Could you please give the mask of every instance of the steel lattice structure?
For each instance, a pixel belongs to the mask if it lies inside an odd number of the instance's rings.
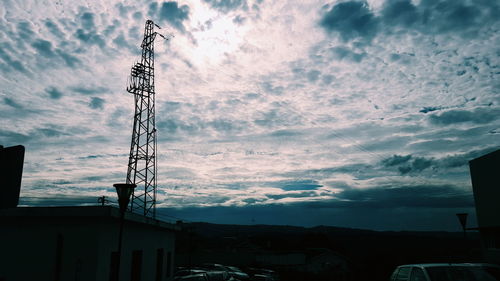
[[[156,35],[166,38],[164,36],[154,31],[154,26],[161,28],[151,20],[147,20],[145,25],[144,38],[141,45],[142,51],[141,61],[133,65],[127,87],[127,91],[134,95],[135,105],[134,121],[126,182],[136,184],[137,186],[132,195],[130,206],[131,211],[155,218],[156,214],[157,174],[157,159],[156,155],[157,145],[157,133],[155,125],[155,97],[154,74],[154,42]]]

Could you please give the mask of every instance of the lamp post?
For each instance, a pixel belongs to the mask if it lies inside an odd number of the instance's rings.
[[[130,197],[133,191],[137,184],[118,183],[113,185],[116,189],[117,194],[118,198],[120,213],[120,223],[118,243],[118,248],[116,270],[116,280],[119,281],[120,265],[122,245],[122,239],[124,222],[124,218],[125,212],[130,201]]]

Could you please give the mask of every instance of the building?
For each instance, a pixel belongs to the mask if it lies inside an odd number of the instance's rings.
[[[500,149],[493,152],[469,161],[474,196],[476,208],[477,220],[483,246],[483,251],[485,259],[489,262],[500,264]]]
[[[120,212],[118,208],[107,206],[77,207],[21,207],[0,209],[0,281],[11,281],[52,280],[58,281],[71,280],[90,280],[103,281],[112,280],[116,274],[117,253],[120,221]],[[124,221],[123,241],[120,268],[120,280],[129,281],[161,281],[172,280],[175,237],[178,226],[127,212]]]

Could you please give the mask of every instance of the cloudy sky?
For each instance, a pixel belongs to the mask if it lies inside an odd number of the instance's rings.
[[[390,0],[353,1],[185,0],[168,2],[138,1],[3,0],[0,9],[0,144],[7,146],[21,144],[27,147],[21,195],[23,204],[70,204],[96,201],[100,195],[114,196],[113,183],[125,181],[132,126],[133,97],[124,90],[131,65],[138,60],[145,20],[150,19],[162,26],[161,32],[175,36],[169,41],[156,40],[156,74],[158,149],[158,207],[161,214],[197,221],[249,224],[329,225],[386,230],[461,230],[455,212],[469,212],[474,226],[474,205],[467,161],[500,148],[500,2],[492,0]]]

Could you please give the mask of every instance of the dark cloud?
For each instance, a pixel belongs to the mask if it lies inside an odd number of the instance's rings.
[[[168,119],[162,120],[157,123],[157,128],[166,134],[172,135],[181,132],[185,132],[189,134],[194,134],[198,132],[203,128],[203,124],[200,120],[192,122],[188,122],[184,121],[174,118],[170,118]]]
[[[417,6],[409,0],[386,0],[379,15],[374,14],[365,1],[350,1],[338,3],[325,13],[320,21],[320,26],[330,33],[337,33],[345,41],[356,39],[365,39],[370,40],[380,32],[391,33],[400,30],[414,30],[424,34],[439,34],[455,32],[467,37],[474,37],[479,35],[478,30],[499,20],[500,5],[498,1],[476,1],[472,3],[465,0],[422,0]]]
[[[61,91],[60,91],[55,87],[50,87],[44,90],[46,91],[44,92],[48,93],[51,99],[60,99],[63,95]]]
[[[434,159],[432,158],[418,157],[414,157],[411,155],[402,156],[398,155],[394,155],[381,161],[384,167],[390,167],[397,166],[398,171],[402,174],[406,174],[412,172],[421,172],[436,163]]]
[[[477,107],[471,111],[459,109],[446,111],[438,115],[439,114],[430,115],[429,120],[432,124],[437,125],[449,125],[451,124],[469,122],[479,124],[484,124],[489,123],[498,119],[500,115],[500,108],[493,107]]]
[[[419,112],[424,113],[432,112],[434,111],[438,111],[443,109],[443,107],[439,106],[432,106],[428,107],[424,107],[420,110],[419,111]]]
[[[101,48],[105,48],[106,44],[102,36],[91,30],[91,31],[86,32],[82,29],[78,29],[75,34],[75,37],[81,41],[82,42],[88,45],[96,45],[100,47]]]
[[[118,11],[121,17],[126,19],[128,16],[129,12],[130,12],[134,10],[134,7],[125,5],[122,3],[118,3],[114,6],[118,9]],[[138,13],[140,13],[139,11]]]
[[[274,137],[283,137],[288,138],[297,136],[302,135],[302,133],[298,131],[294,130],[278,130],[269,134],[269,136]]]
[[[309,70],[311,71],[307,72],[306,76],[307,78],[310,82],[314,82],[318,80],[321,74],[321,72],[317,70]]]
[[[309,179],[307,180],[299,180],[283,181],[273,182],[269,183],[269,186],[276,187],[286,191],[303,190],[315,190],[320,187],[322,187],[322,185],[318,183],[318,182],[314,180]]]
[[[383,160],[382,163],[383,165],[387,167],[403,164],[407,162],[411,159],[412,156],[410,155],[403,156],[397,155],[393,155],[393,156]]]
[[[272,82],[266,81],[261,84],[262,88],[268,93],[276,95],[280,95],[283,94],[284,88],[283,86],[274,86]]]
[[[39,128],[35,130],[35,135],[37,135],[47,137],[59,137],[64,135],[68,135],[68,134],[59,130],[51,128]]]
[[[39,54],[48,58],[52,58],[55,57],[55,54],[53,50],[52,49],[52,44],[48,41],[40,39],[37,39],[36,41],[32,43],[32,46],[37,50]]]
[[[16,109],[23,109],[23,106],[12,99],[7,97],[6,98],[5,96],[3,100],[5,104],[12,107]]]
[[[95,17],[93,13],[87,12],[86,12],[82,14],[80,18],[82,23],[82,27],[86,30],[91,30],[95,29],[95,25],[94,20]]]
[[[7,43],[0,44],[0,59],[4,60],[5,66],[5,72],[10,72],[11,69],[13,69],[26,74],[28,72],[21,62],[13,59],[11,57],[7,51],[7,49],[12,50],[12,47]]]
[[[75,86],[70,88],[72,91],[85,95],[89,95],[106,93],[110,89],[103,87],[95,87],[79,86]]]
[[[64,37],[64,33],[59,29],[58,25],[53,22],[50,20],[46,20],[45,23],[45,25],[52,34],[59,38],[63,38]]]
[[[248,10],[248,5],[246,1],[247,0],[203,0],[207,3],[213,8],[224,13],[226,13],[230,11],[239,9]]]
[[[386,24],[391,25],[400,25],[408,27],[412,25],[419,20],[420,15],[416,7],[412,4],[410,0],[389,0],[385,2],[384,7],[382,11],[382,17]]]
[[[362,61],[366,54],[365,52],[357,53],[345,47],[340,46],[331,48],[333,54],[335,59],[340,60],[344,60],[344,59],[349,61],[358,63]]]
[[[122,32],[120,34],[116,36],[113,40],[113,42],[117,48],[125,48],[130,52],[134,54],[139,54],[140,50],[138,47],[131,44],[129,40],[127,40]]]
[[[473,150],[466,153],[452,155],[439,159],[438,162],[440,166],[448,168],[455,168],[460,167],[467,166],[469,161],[476,158],[497,150],[500,149],[500,146],[492,146],[494,147],[490,147],[483,149],[477,150]]]
[[[75,68],[82,62],[78,59],[78,58],[59,49],[56,49],[55,52],[61,57],[68,67]]]
[[[89,102],[89,107],[93,109],[103,109],[105,102],[105,100],[101,98],[97,97],[92,97],[90,103]]]
[[[188,19],[190,11],[189,6],[185,5],[179,6],[178,2],[173,1],[171,2],[163,2],[159,10],[159,16],[160,21],[166,21],[172,26],[184,33],[186,30],[183,24],[183,21]],[[153,3],[149,5],[150,14],[156,15],[158,7],[158,3]]]
[[[240,15],[237,15],[237,16],[233,18],[233,22],[239,25],[243,25],[245,23],[246,19],[246,18]]]
[[[414,207],[448,208],[457,207],[474,207],[472,192],[462,190],[450,185],[414,185],[416,186],[393,187],[362,189],[352,189],[344,190],[336,196],[344,201],[340,203],[334,201],[330,203],[333,206],[340,204],[345,204],[346,206],[359,206],[381,208]]]
[[[273,194],[265,194],[265,196],[269,198],[274,200],[278,200],[286,198],[304,198],[313,197],[317,196],[317,193],[313,191],[307,191],[303,192],[295,193]]]
[[[321,19],[320,24],[325,30],[331,33],[336,32],[340,35],[343,40],[347,41],[358,38],[364,38],[370,40],[378,33],[378,20],[370,10],[367,2],[351,1],[349,2],[341,2],[332,7]]]
[[[0,127],[0,144],[4,145],[5,146],[13,145],[24,144],[33,138],[29,135],[22,134],[17,132],[2,130]]]
[[[17,24],[18,32],[22,38],[34,38],[35,36],[35,34],[32,29],[31,23],[26,21],[21,21]]]

